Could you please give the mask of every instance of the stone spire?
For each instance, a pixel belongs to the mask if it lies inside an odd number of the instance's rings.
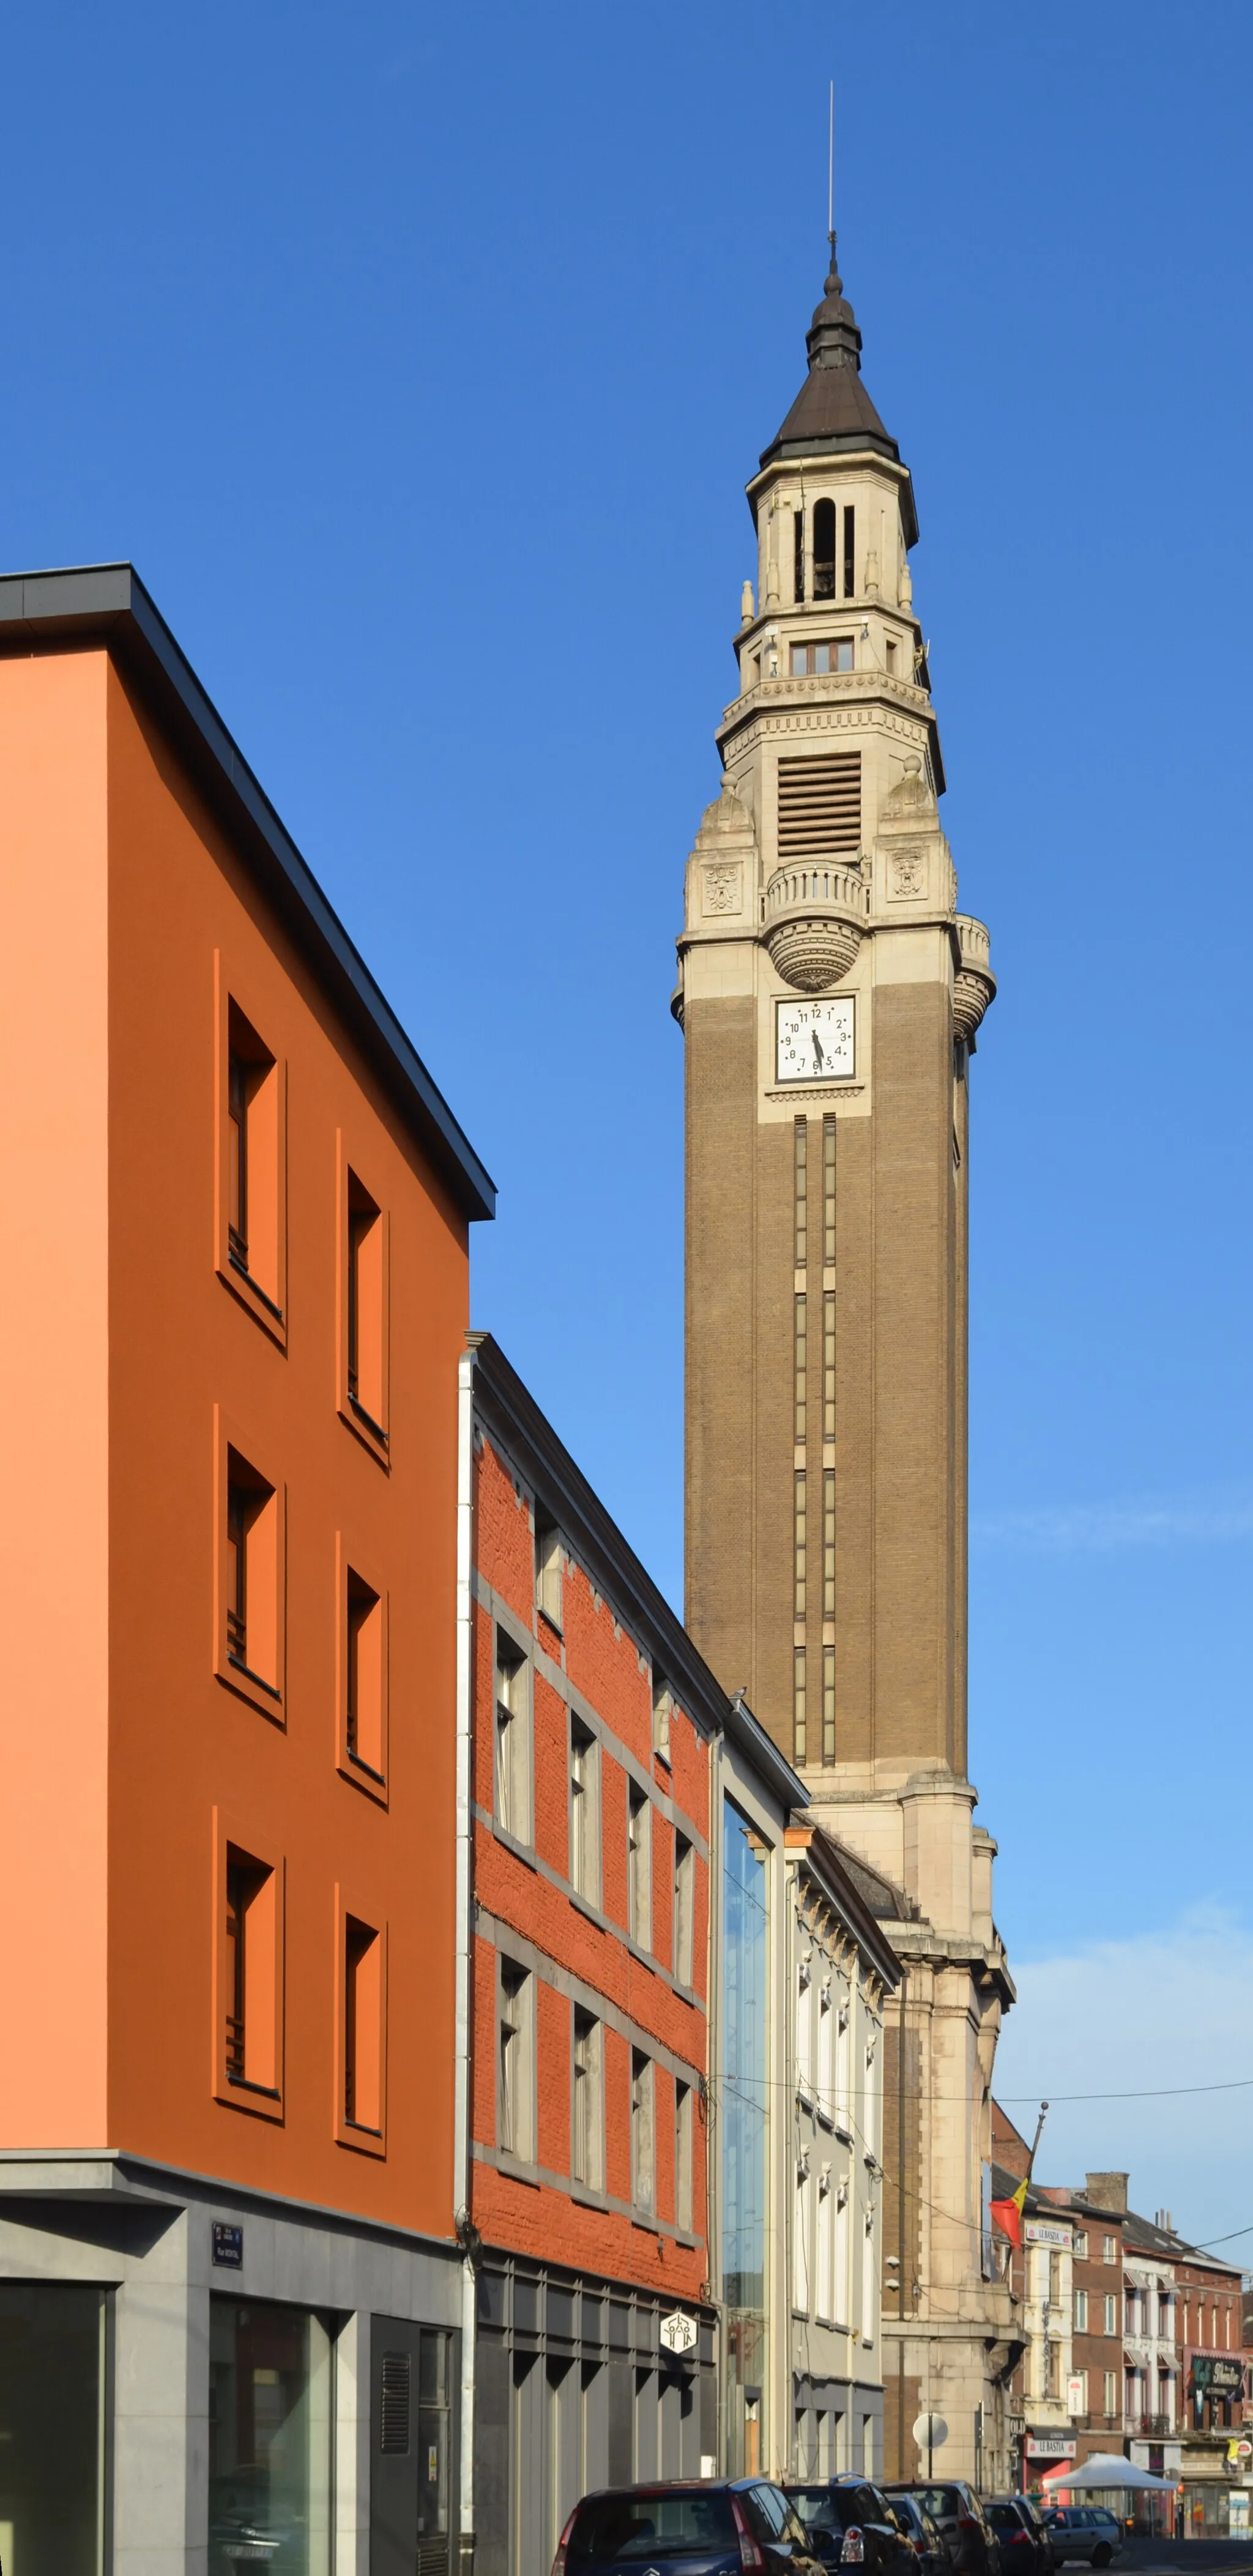
[[[784,457],[869,447],[898,462],[900,449],[887,432],[860,378],[862,338],[852,307],[845,298],[836,262],[836,235],[830,233],[830,263],[822,300],[816,309],[807,336],[809,371],[807,379],[775,438],[760,459],[762,466]]]

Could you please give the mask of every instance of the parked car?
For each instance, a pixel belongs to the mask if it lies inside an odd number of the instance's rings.
[[[1108,2508],[1093,2506],[1054,2508],[1045,2510],[1043,2522],[1053,2566],[1058,2568],[1068,2560],[1081,2560],[1094,2567],[1105,2568],[1123,2553],[1123,2532],[1116,2516]]]
[[[779,2576],[784,2568],[800,2576],[822,2576],[821,2563],[811,2551],[804,2527],[782,2491],[764,2478],[647,2484],[594,2492],[581,2499],[567,2520],[554,2558],[552,2576],[596,2576],[596,2571],[637,2567],[653,2576]]]
[[[898,2493],[884,2500],[913,2553],[919,2576],[948,2576],[948,2552],[942,2535],[930,2512],[913,2494]]]
[[[916,2482],[896,2484],[884,2488],[889,2500],[899,2495],[911,2495],[930,2513],[941,2533],[947,2550],[949,2568],[962,2571],[962,2576],[999,2576],[998,2545],[979,2499],[965,2481],[952,2480],[943,2482]]]
[[[787,2482],[786,2493],[807,2532],[809,2544],[824,2568],[859,2566],[890,2576],[917,2576],[917,2562],[911,2546],[896,2522],[883,2493],[863,2478],[846,2474],[825,2481]]]
[[[1053,2561],[1049,2542],[1039,2510],[1031,2499],[1020,2494],[994,2499],[985,2506],[986,2516],[996,2536],[1000,2553],[1002,2576],[1051,2576]]]

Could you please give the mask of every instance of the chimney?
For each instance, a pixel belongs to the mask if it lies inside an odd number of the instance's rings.
[[[1125,2213],[1128,2208],[1129,2173],[1124,2172],[1088,2173],[1086,2177],[1087,2198],[1099,2209]]]

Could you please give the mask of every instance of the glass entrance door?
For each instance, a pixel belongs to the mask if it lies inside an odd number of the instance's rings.
[[[103,2492],[106,2293],[92,2286],[0,2283],[0,2564],[6,2576],[103,2576]]]

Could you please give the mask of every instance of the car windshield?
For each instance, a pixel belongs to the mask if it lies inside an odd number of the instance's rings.
[[[565,2550],[568,2564],[618,2563],[736,2548],[737,2534],[729,2496],[725,2491],[672,2490],[655,2494],[625,2493],[592,2498],[580,2509]]]
[[[808,2529],[823,2527],[843,2530],[850,2520],[853,2497],[853,2490],[841,2491],[823,2485],[800,2488],[789,2486],[786,2491],[789,2499],[803,2525]]]

